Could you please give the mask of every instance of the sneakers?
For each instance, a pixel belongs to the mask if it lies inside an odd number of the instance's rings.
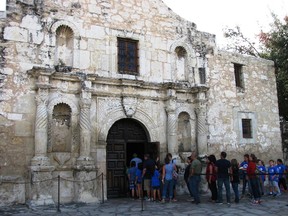
[[[165,201],[165,200],[164,197],[161,201],[161,203],[163,203],[164,205]]]
[[[219,205],[222,205],[224,203],[222,202],[217,201],[216,203]]]

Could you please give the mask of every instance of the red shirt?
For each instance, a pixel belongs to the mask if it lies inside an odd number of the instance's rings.
[[[256,173],[256,163],[251,161],[248,162],[247,172],[247,176],[250,178],[256,178],[255,171]]]

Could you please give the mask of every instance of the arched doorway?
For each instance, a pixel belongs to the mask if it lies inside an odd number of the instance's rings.
[[[126,175],[126,167],[128,167],[133,154],[133,153],[137,153],[138,157],[143,159],[144,153],[149,153],[154,156],[154,155],[158,154],[159,147],[158,143],[151,143],[149,139],[149,135],[144,126],[139,122],[135,120],[131,119],[121,119],[114,123],[110,129],[108,133],[107,140],[107,156],[106,160],[107,164],[107,197],[109,198],[126,196],[128,192],[128,187]]]

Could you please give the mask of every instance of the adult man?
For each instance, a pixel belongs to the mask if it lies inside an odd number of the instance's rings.
[[[189,182],[189,186],[191,191],[194,198],[194,202],[195,204],[199,204],[200,202],[199,190],[199,186],[201,178],[200,175],[201,175],[202,167],[201,162],[197,159],[197,155],[196,152],[192,152],[191,157],[190,155],[192,162],[190,167]]]
[[[147,191],[147,200],[150,201],[151,193],[150,195],[151,185],[151,179],[154,173],[155,169],[155,164],[154,160],[150,159],[150,155],[149,154],[145,154],[144,156],[143,169],[142,177],[144,186],[144,191]]]
[[[143,162],[142,161],[139,157],[138,159],[136,152],[135,154],[134,152],[133,157],[130,162],[130,165],[132,161],[135,161],[136,165],[137,169],[138,168],[138,164]]]
[[[215,164],[216,168],[217,177],[218,195],[218,199],[217,203],[222,204],[223,204],[222,191],[223,184],[224,184],[226,192],[226,194],[227,204],[230,205],[230,187],[229,176],[229,172],[231,165],[230,160],[229,162],[226,158],[227,155],[226,152],[221,152],[220,157],[222,158],[218,160],[217,160]]]

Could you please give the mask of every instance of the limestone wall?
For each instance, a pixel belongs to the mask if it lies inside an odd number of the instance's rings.
[[[235,157],[239,160],[243,160],[242,156],[246,153],[253,153],[267,163],[271,159],[283,158],[281,150],[281,141],[277,101],[276,84],[274,70],[274,63],[270,61],[224,52],[218,52],[220,54],[209,60],[209,70],[208,81],[210,89],[207,94],[208,104],[208,111],[207,116],[208,120],[209,134],[208,146],[209,152],[215,152],[226,151],[230,153],[229,158]],[[251,118],[254,126],[252,139],[242,139],[242,135],[240,130],[241,126],[240,122],[242,118]],[[244,89],[237,89],[235,84],[234,63],[243,64]]]
[[[98,0],[37,0],[12,0],[7,3],[6,17],[0,17],[0,84],[1,88],[0,125],[0,157],[1,175],[21,177],[29,182],[28,171],[35,153],[35,143],[47,144],[47,156],[51,165],[44,169],[46,173],[41,176],[42,169],[31,169],[35,180],[56,177],[60,173],[71,180],[88,179],[106,171],[106,142],[108,131],[115,121],[124,118],[133,118],[142,123],[148,131],[151,141],[160,143],[160,153],[162,160],[168,151],[187,155],[192,150],[198,150],[201,154],[218,153],[223,150],[227,151],[229,157],[236,157],[240,160],[239,155],[252,151],[263,159],[269,159],[272,155],[281,157],[281,145],[274,71],[272,62],[217,51],[214,35],[198,31],[195,24],[182,19],[159,0],[124,0],[120,1]],[[119,74],[117,63],[117,37],[138,40],[139,66],[139,75]],[[75,188],[71,182],[64,187],[65,194],[63,198],[66,202],[73,201],[75,193],[79,199],[87,200],[87,189],[93,195],[100,190],[100,185],[83,187],[78,181]],[[47,140],[41,142],[40,135],[36,133],[37,104],[35,100],[43,90],[47,94],[43,101],[44,114],[40,120],[48,122],[47,131]],[[253,138],[248,141],[241,138],[239,119],[249,116],[255,122]],[[88,146],[97,173],[85,173],[77,163],[82,148],[86,159]],[[233,68],[233,63],[243,64],[245,91],[236,91]],[[58,105],[65,110],[62,123],[52,120],[54,107]],[[35,188],[31,185],[26,187],[26,200],[35,198],[41,187]],[[44,198],[37,203],[45,203],[56,197],[55,182],[53,182],[54,188],[50,194],[46,190]],[[65,133],[65,145],[53,149],[53,143],[64,143],[61,138]],[[42,188],[51,187],[50,182]],[[78,195],[76,190],[84,192]],[[10,199],[19,200],[16,196]],[[205,75],[201,77],[200,72]],[[81,134],[83,127],[85,131]]]

